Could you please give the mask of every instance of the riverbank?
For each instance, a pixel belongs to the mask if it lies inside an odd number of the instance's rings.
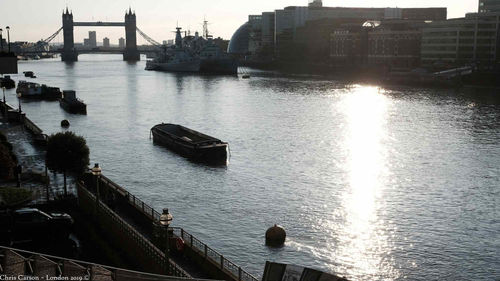
[[[497,78],[500,74],[493,71],[480,71],[470,74],[453,78],[431,75],[438,70],[427,70],[422,68],[414,69],[392,69],[387,67],[375,66],[338,65],[327,63],[294,62],[278,61],[242,61],[240,66],[254,68],[263,70],[278,71],[291,74],[305,74],[322,75],[328,77],[334,77],[338,80],[347,82],[366,83],[382,86],[407,86],[421,88],[446,89],[461,89],[465,88],[478,87],[486,88],[494,94],[500,94],[500,82]]]

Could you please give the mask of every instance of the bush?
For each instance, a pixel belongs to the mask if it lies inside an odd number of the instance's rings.
[[[20,188],[0,188],[0,206],[5,207],[9,207],[16,206],[21,204],[32,200],[32,192],[33,191]]]
[[[46,159],[48,168],[57,172],[64,172],[62,173],[70,172],[79,175],[84,173],[88,167],[89,163],[89,149],[84,138],[76,135],[70,131],[54,134],[49,137],[47,147]]]
[[[17,158],[14,154],[12,149],[12,145],[8,141],[4,134],[0,133],[0,179],[7,180],[12,180],[14,177],[14,169],[17,164]]]
[[[46,162],[48,168],[54,171],[63,173],[64,177],[64,194],[67,195],[66,180],[66,173],[68,172],[79,176],[85,172],[89,164],[89,149],[84,138],[76,135],[70,131],[54,134],[49,137],[47,145]]]

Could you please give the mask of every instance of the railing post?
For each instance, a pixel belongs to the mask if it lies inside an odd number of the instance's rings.
[[[144,201],[142,201],[142,210],[144,213]]]
[[[193,247],[193,237],[194,236],[190,235],[190,245],[192,249]]]
[[[181,227],[181,237],[184,241],[184,231]]]
[[[135,208],[135,197],[136,196],[132,195],[133,197],[133,202]]]
[[[223,269],[224,265],[224,258],[222,254],[220,257],[220,259],[221,267],[219,268]]]
[[[207,246],[208,245],[204,244],[204,258],[207,259]]]
[[[238,267],[238,280],[241,281],[242,274],[242,270],[241,267]]]
[[[155,209],[151,208],[151,212],[152,220],[154,221],[155,220],[154,215],[154,210]]]

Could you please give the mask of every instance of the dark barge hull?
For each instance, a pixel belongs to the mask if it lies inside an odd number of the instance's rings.
[[[7,88],[5,89],[10,89],[15,88],[15,81],[13,80],[9,77],[3,77],[5,78],[0,78],[0,88],[3,87]]]
[[[80,114],[87,115],[86,104],[82,103],[76,103],[68,102],[63,99],[61,99],[60,102],[60,106],[66,111],[70,113],[76,114]]]
[[[232,58],[216,59],[205,58],[201,60],[200,71],[202,73],[211,74],[215,74],[236,75],[237,73],[238,65],[238,61]]]
[[[198,161],[212,163],[225,164],[227,161],[228,144],[220,140],[182,126],[174,124],[158,124],[151,129],[154,143],[164,146],[177,153],[185,157]]]

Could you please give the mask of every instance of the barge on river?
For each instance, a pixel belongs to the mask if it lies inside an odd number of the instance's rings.
[[[60,100],[60,106],[66,111],[70,113],[77,114],[87,114],[87,106],[84,102],[77,98],[76,99],[76,95],[75,91],[70,90],[67,90],[63,91],[63,96]]]
[[[183,126],[174,124],[163,123],[155,126],[151,129],[153,137],[153,142],[164,146],[178,153],[183,156],[194,160],[211,163],[218,163],[225,164],[227,161],[228,147],[228,143],[222,141],[216,138],[206,135]]]

